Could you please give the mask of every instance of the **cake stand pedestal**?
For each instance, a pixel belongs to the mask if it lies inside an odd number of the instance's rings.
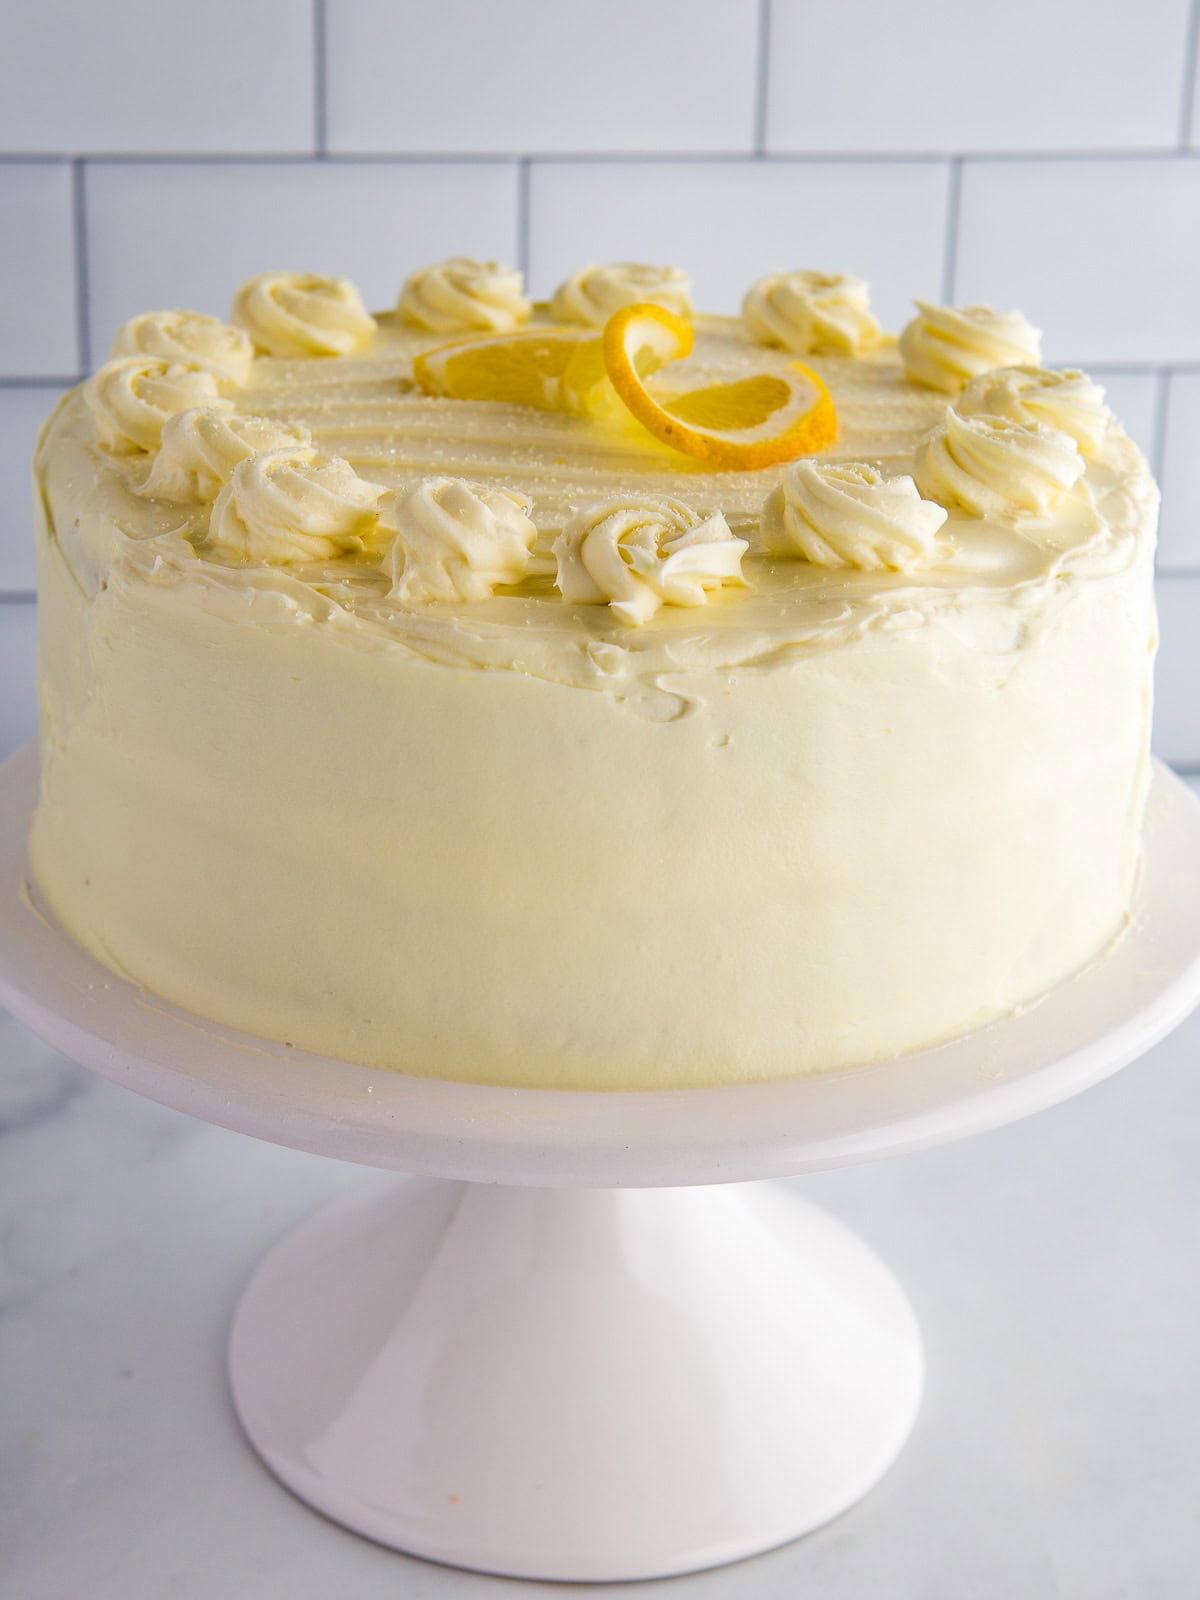
[[[825,1076],[703,1090],[595,1093],[505,1089],[406,1077],[294,1051],[185,1014],[98,966],[51,920],[32,889],[23,843],[36,785],[36,753],[28,747],[0,769],[0,999],[52,1044],[91,1068],[162,1103],[257,1137],[373,1166],[422,1174],[330,1208],[285,1238],[261,1263],[238,1306],[229,1351],[238,1416],[263,1461],[297,1494],[336,1520],[387,1545],[457,1565],[529,1578],[611,1580],[680,1574],[763,1550],[814,1528],[853,1504],[885,1471],[907,1437],[919,1405],[922,1353],[913,1312],[891,1273],[854,1233],[767,1179],[919,1148],[1001,1124],[1064,1099],[1131,1062],[1183,1019],[1200,995],[1200,804],[1166,769],[1156,769],[1148,812],[1145,863],[1132,927],[1108,956],[1023,1013],[930,1051]]]

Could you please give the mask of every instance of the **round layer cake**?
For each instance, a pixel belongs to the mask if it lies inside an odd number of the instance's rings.
[[[230,325],[191,313],[157,312],[124,325],[109,363],[57,407],[37,450],[42,788],[30,843],[36,880],[56,918],[110,968],[190,1011],[274,1040],[386,1069],[499,1084],[621,1089],[712,1085],[814,1072],[902,1055],[1011,1012],[1103,953],[1129,919],[1148,771],[1156,493],[1146,465],[1085,375],[1041,369],[1037,333],[1016,313],[923,306],[898,341],[879,333],[858,280],[794,272],[753,285],[740,318],[694,315],[680,272],[585,268],[542,307],[527,302],[517,275],[488,263],[453,262],[412,275],[394,312],[370,316],[347,281],[274,273],[239,290]]]

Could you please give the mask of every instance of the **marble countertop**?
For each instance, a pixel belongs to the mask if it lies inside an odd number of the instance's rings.
[[[897,1465],[860,1505],[810,1537],[747,1563],[637,1589],[685,1600],[790,1600],[809,1593],[830,1600],[1184,1600],[1200,1591],[1200,1158],[1200,1011],[1138,1064],[1074,1101],[1022,1123],[937,1150],[801,1180],[801,1190],[859,1229],[899,1273],[922,1322],[930,1377],[917,1430]],[[224,1341],[238,1293],[261,1254],[291,1226],[338,1192],[394,1180],[201,1125],[87,1074],[0,1012],[0,1600],[307,1600],[567,1594],[571,1586],[524,1584],[441,1568],[376,1547],[305,1509],[262,1468],[240,1435],[225,1386]]]

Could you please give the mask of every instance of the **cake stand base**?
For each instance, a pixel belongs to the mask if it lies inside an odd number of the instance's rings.
[[[923,1374],[919,1336],[909,1303],[889,1270],[853,1233],[818,1209],[771,1184],[648,1190],[554,1190],[414,1179],[328,1209],[290,1235],[263,1260],[243,1296],[232,1331],[229,1362],[238,1416],[261,1458],[296,1494],[334,1519],[384,1544],[458,1566],[540,1580],[622,1580],[679,1574],[747,1556],[809,1531],[851,1506],[880,1478],[900,1450],[916,1416]]]

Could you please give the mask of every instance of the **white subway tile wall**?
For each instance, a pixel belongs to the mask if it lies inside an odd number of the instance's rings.
[[[0,375],[21,377],[68,376],[79,370],[80,352],[77,309],[75,209],[76,183],[72,168],[65,162],[13,162],[0,159]]]
[[[313,140],[314,29],[310,7],[301,0],[205,0],[202,9],[180,0],[108,0],[101,6],[75,0],[14,0],[4,6],[4,47],[0,54],[0,150],[41,152],[159,152],[180,154],[253,151],[310,153]]]
[[[750,152],[755,144],[755,83],[758,64],[758,0],[689,0],[683,28],[679,0],[605,0],[604,5],[570,5],[558,0],[523,0],[520,5],[483,4],[470,0],[328,0],[328,148],[341,152],[583,151]],[[432,70],[413,70],[426,61]]]
[[[1022,151],[1162,148],[1174,145],[1180,132],[1180,100],[1190,17],[1188,0],[1144,0],[1136,9],[1123,0],[1008,0],[1002,5],[963,4],[963,0],[904,0],[903,4],[866,0],[775,0],[772,6],[767,145],[770,150]],[[1150,84],[1176,92],[1150,94]]]
[[[0,492],[0,744],[8,746],[32,724],[32,626],[28,459],[37,425],[62,389],[106,356],[115,325],[138,309],[176,303],[222,314],[239,280],[277,265],[350,274],[374,305],[389,305],[412,266],[456,251],[519,261],[539,294],[584,259],[671,259],[691,269],[701,304],[732,311],[752,277],[788,264],[857,270],[872,280],[874,304],[893,328],[906,319],[910,295],[1019,306],[1046,329],[1049,359],[1089,365],[1163,480],[1158,748],[1177,764],[1200,770],[1200,470],[1200,117],[1196,108],[1200,0],[1009,0],[1003,9],[936,0],[693,0],[685,15],[675,0],[608,0],[603,8],[524,0],[494,8],[466,0],[208,0],[200,29],[192,0],[1,1],[5,46],[0,58]]]
[[[1200,673],[1200,576],[1171,575],[1159,577],[1158,602],[1161,642],[1156,674],[1155,747],[1164,759],[1184,769],[1196,770],[1196,704]]]
[[[1175,372],[1168,377],[1163,457],[1161,468],[1163,502],[1160,532],[1160,561],[1163,568],[1190,568],[1200,575],[1200,372]],[[1193,632],[1200,632],[1200,614],[1199,610],[1193,621]],[[1199,670],[1192,685],[1200,690]]]

